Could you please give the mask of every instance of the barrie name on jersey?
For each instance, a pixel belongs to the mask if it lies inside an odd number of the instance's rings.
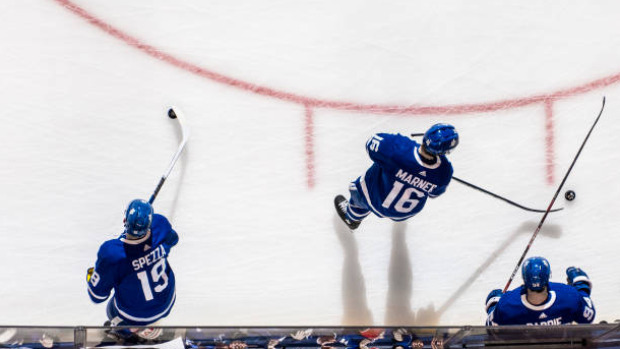
[[[114,288],[114,306],[122,316],[132,321],[148,323],[153,322],[166,315],[170,310],[175,300],[175,279],[173,271],[167,263],[167,258],[171,249],[178,241],[178,235],[172,228],[168,220],[162,215],[154,214],[150,232],[145,236],[136,240],[127,239],[123,236],[103,243],[99,250],[95,270],[88,284],[88,289],[91,300],[97,303],[105,301]]]
[[[428,197],[434,198],[444,193],[452,177],[453,169],[448,159],[443,155],[437,156],[434,164],[428,164],[423,162],[418,152],[420,144],[408,137],[398,134],[379,133],[370,138],[366,145],[367,152],[374,163],[364,175],[360,177],[354,182],[358,191],[362,193],[371,211],[380,217],[387,217],[397,221],[405,220],[417,214],[423,208]]]
[[[569,324],[574,322],[579,323],[591,323],[595,315],[595,308],[588,294],[582,291],[578,291],[575,287],[559,283],[550,282],[548,288],[549,292],[549,296],[546,302],[540,305],[533,305],[528,302],[526,298],[526,290],[524,286],[508,292],[502,296],[496,306],[490,309],[487,320],[487,326],[508,325],[554,325]]]

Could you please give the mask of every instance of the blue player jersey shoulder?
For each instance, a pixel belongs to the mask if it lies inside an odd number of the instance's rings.
[[[525,295],[526,291],[523,285],[519,287],[507,292],[502,296],[498,305],[498,309],[503,310],[507,307],[513,307],[517,306],[520,308],[522,304],[521,300],[523,295]]]
[[[123,245],[122,237],[117,238],[105,241],[100,247],[98,254],[98,261],[105,264],[109,265],[122,260],[125,256],[125,253]]]
[[[411,149],[417,142],[409,137],[401,134],[399,133],[395,133],[397,134],[386,134],[389,135],[387,141],[392,143],[394,148],[396,148],[396,150],[400,150]]]
[[[172,229],[171,225],[167,218],[162,215],[158,214],[154,214],[151,226],[152,240],[154,245],[158,244],[165,240],[168,234]]]
[[[566,284],[553,282],[549,282],[549,290],[557,292],[555,294],[561,294],[563,299],[565,299],[568,301],[577,301],[582,296],[578,290],[574,287]]]
[[[153,245],[155,246],[163,244],[169,247],[175,246],[179,240],[178,235],[171,225],[167,218],[162,215],[155,214],[153,218],[151,229],[153,237],[152,236]]]
[[[416,150],[419,145],[416,141],[406,136],[399,134],[380,134],[384,139],[381,141],[382,151],[385,155],[395,162],[396,165],[407,168],[413,163],[411,162],[417,163],[418,162],[414,156]]]
[[[167,218],[164,216],[160,214],[153,214],[153,218],[152,222],[151,227],[152,230],[157,229],[171,229],[171,225]]]

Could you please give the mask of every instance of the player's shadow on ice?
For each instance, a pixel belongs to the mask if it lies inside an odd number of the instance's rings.
[[[392,248],[388,273],[388,287],[385,320],[385,326],[438,326],[441,317],[491,264],[522,234],[533,233],[537,227],[537,223],[531,222],[524,223],[520,226],[499,245],[489,256],[452,294],[442,306],[435,310],[432,303],[425,307],[418,310],[417,314],[411,307],[413,276],[406,240],[406,222],[393,224],[392,235]],[[373,325],[373,317],[368,305],[364,278],[359,260],[359,253],[355,235],[343,225],[336,214],[333,221],[336,234],[344,250],[344,263],[342,271],[342,290],[343,312],[342,325],[349,326],[356,326]],[[538,236],[557,239],[563,234],[559,225],[545,225]]]
[[[392,233],[392,248],[388,272],[388,287],[384,325],[392,326],[432,325],[437,324],[439,319],[435,315],[432,305],[422,309],[416,314],[411,307],[413,276],[406,240],[406,222],[394,223]],[[342,271],[342,296],[343,310],[342,325],[349,326],[368,326],[373,325],[373,317],[368,305],[366,294],[365,281],[359,260],[359,252],[354,233],[347,229],[336,215],[334,219],[335,232],[344,250],[344,263]]]
[[[354,234],[347,228],[335,213],[333,221],[336,234],[344,250],[344,261],[342,271],[342,293],[343,312],[342,325],[351,326],[365,326],[373,324],[372,314],[367,303],[365,282],[361,267],[359,260],[359,253],[357,244]]]
[[[393,223],[392,236],[392,246],[389,266],[388,271],[388,288],[386,306],[385,325],[390,326],[409,326],[438,325],[439,319],[432,304],[418,310],[417,314],[412,308],[411,304],[413,285],[413,275],[406,238],[406,222]]]

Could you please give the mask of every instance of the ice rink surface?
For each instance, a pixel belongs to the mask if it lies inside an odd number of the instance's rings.
[[[177,276],[177,303],[164,325],[483,325],[484,301],[491,288],[503,288],[542,215],[518,209],[453,181],[444,196],[428,202],[421,214],[401,224],[371,216],[351,235],[337,219],[331,201],[371,164],[363,145],[374,132],[422,132],[435,122],[449,122],[458,128],[462,142],[450,157],[457,176],[530,207],[546,208],[600,108],[602,97],[607,96],[607,107],[555,205],[565,210],[549,215],[529,254],[546,256],[552,264],[552,281],[564,282],[567,266],[580,266],[591,276],[598,321],[620,319],[619,206],[620,63],[618,1],[441,1],[236,1],[4,0],[0,2],[1,189],[0,212],[0,325],[101,325],[105,319],[105,305],[92,305],[86,293],[85,270],[94,264],[99,244],[122,233],[122,214],[130,199],[149,198],[180,142],[177,125],[164,114],[171,104],[185,112],[193,137],[154,205],[157,212],[167,215],[182,238],[169,260]],[[562,192],[575,189],[577,200],[567,203]],[[518,275],[512,287],[522,283]]]

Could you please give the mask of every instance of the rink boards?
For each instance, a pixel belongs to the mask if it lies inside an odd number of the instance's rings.
[[[147,341],[140,340],[117,341],[105,334],[110,328],[100,327],[0,327],[0,348],[63,348],[124,347],[170,349],[240,349],[259,348],[270,349],[319,348],[323,349],[336,348],[359,349],[460,348],[491,347],[500,348],[615,348],[620,347],[620,324],[609,324],[552,326],[515,326],[493,327],[472,326],[454,327],[392,327],[388,328],[336,327],[248,327],[244,328],[216,327],[163,327],[163,335],[156,340]]]

